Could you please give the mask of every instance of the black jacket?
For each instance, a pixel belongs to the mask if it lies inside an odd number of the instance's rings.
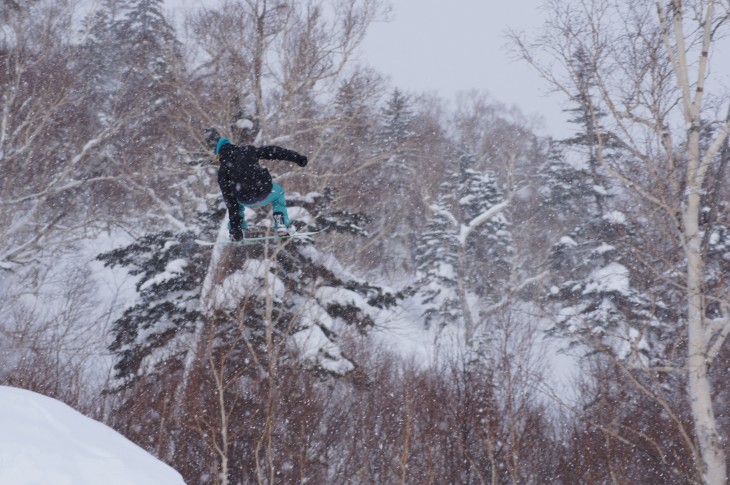
[[[307,164],[307,158],[293,151],[276,146],[265,146],[258,148],[252,145],[237,146],[232,144],[225,144],[220,149],[219,153],[220,167],[218,173],[218,180],[229,215],[229,221],[232,227],[240,227],[242,221],[238,206],[238,201],[245,204],[259,202],[266,198],[272,191],[272,178],[268,170],[259,164],[259,159],[276,160],[285,160],[293,162],[303,167]]]

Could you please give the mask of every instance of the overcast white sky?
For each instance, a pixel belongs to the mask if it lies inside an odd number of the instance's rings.
[[[527,116],[538,115],[544,117],[545,127],[541,132],[558,137],[568,136],[572,130],[565,121],[565,99],[554,93],[548,93],[548,86],[525,62],[512,60],[505,35],[508,28],[529,33],[541,27],[543,16],[540,6],[544,0],[523,0],[507,2],[502,0],[392,0],[394,8],[391,22],[372,25],[364,44],[361,61],[375,68],[383,74],[389,76],[394,85],[409,91],[438,93],[450,100],[457,92],[473,89],[487,92],[494,100],[510,105],[517,105]]]
[[[565,100],[555,93],[549,94],[547,86],[525,62],[511,59],[507,48],[505,35],[508,28],[526,32],[534,31],[542,25],[543,15],[539,7],[545,0],[391,0],[393,10],[390,22],[381,22],[371,26],[362,49],[360,61],[371,66],[390,79],[395,86],[411,92],[435,92],[450,100],[457,92],[475,89],[486,92],[496,101],[518,106],[526,116],[543,116],[546,125],[539,133],[552,135],[558,138],[567,136],[575,130],[565,123],[566,115],[562,111]],[[179,11],[216,3],[221,0],[165,0],[166,7]]]

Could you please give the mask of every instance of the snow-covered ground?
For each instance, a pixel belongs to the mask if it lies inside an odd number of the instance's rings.
[[[110,428],[81,414],[63,403],[36,393],[16,388],[0,386],[0,485],[185,485],[180,474]]]

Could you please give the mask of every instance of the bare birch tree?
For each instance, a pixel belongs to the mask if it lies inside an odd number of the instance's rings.
[[[721,112],[728,104],[728,92],[711,93],[718,86],[712,83],[711,65],[722,60],[715,51],[727,30],[729,4],[715,0],[690,0],[624,1],[588,0],[581,2],[552,0],[547,3],[549,18],[542,35],[531,42],[514,33],[512,37],[519,54],[536,68],[552,87],[578,102],[581,77],[589,74],[594,90],[594,106],[584,106],[592,115],[596,156],[603,169],[626,188],[629,195],[638,202],[647,220],[674,228],[664,236],[674,242],[674,254],[665,254],[663,260],[681,261],[680,276],[670,281],[683,291],[684,318],[679,319],[687,342],[685,359],[673,369],[686,377],[687,397],[694,423],[697,474],[706,485],[727,483],[727,463],[713,396],[710,369],[730,333],[730,304],[727,285],[708,285],[708,256],[702,245],[710,232],[702,223],[703,210],[714,197],[708,191],[726,190],[721,183],[709,183],[708,174],[717,172],[722,147],[726,144],[730,124]],[[585,56],[589,72],[578,72],[571,60],[579,53]],[[626,155],[620,158],[604,156],[610,146],[621,148]],[[608,115],[599,124],[596,117],[598,108]],[[708,313],[710,304],[721,310]]]
[[[167,194],[150,183],[152,174],[163,175],[159,165],[149,166],[149,155],[131,149],[129,140],[142,138],[140,124],[147,116],[148,125],[154,123],[144,105],[111,95],[101,100],[88,94],[101,88],[93,83],[100,82],[83,70],[84,50],[73,38],[74,16],[78,13],[73,0],[59,1],[44,0],[17,7],[2,18],[0,40],[0,240],[0,262],[5,266],[31,261],[40,247],[47,247],[52,236],[61,235],[66,241],[71,228],[92,226],[104,220],[103,215],[120,214],[123,206],[135,209],[119,201],[143,198],[162,208],[162,216],[152,216],[180,226],[179,203],[171,204],[164,200]],[[155,120],[159,127],[165,121]],[[127,150],[115,150],[123,145]]]
[[[218,112],[219,122],[229,123],[243,108],[254,124],[253,132],[267,142],[279,135],[276,128],[307,130],[311,128],[311,119],[297,119],[297,115],[306,117],[306,102],[316,89],[331,87],[337,81],[363,39],[368,27],[375,21],[387,14],[388,8],[384,0],[345,0],[298,2],[287,0],[228,0],[218,9],[203,9],[189,19],[189,24],[204,55],[198,72],[215,91],[215,108]]]

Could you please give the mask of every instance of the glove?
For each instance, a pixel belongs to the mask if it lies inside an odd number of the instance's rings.
[[[239,226],[232,226],[234,227],[229,227],[229,236],[232,241],[241,241],[243,238],[243,231],[241,227]]]
[[[305,156],[301,155],[298,160],[295,161],[295,163],[301,167],[305,167],[308,163],[308,158]]]

